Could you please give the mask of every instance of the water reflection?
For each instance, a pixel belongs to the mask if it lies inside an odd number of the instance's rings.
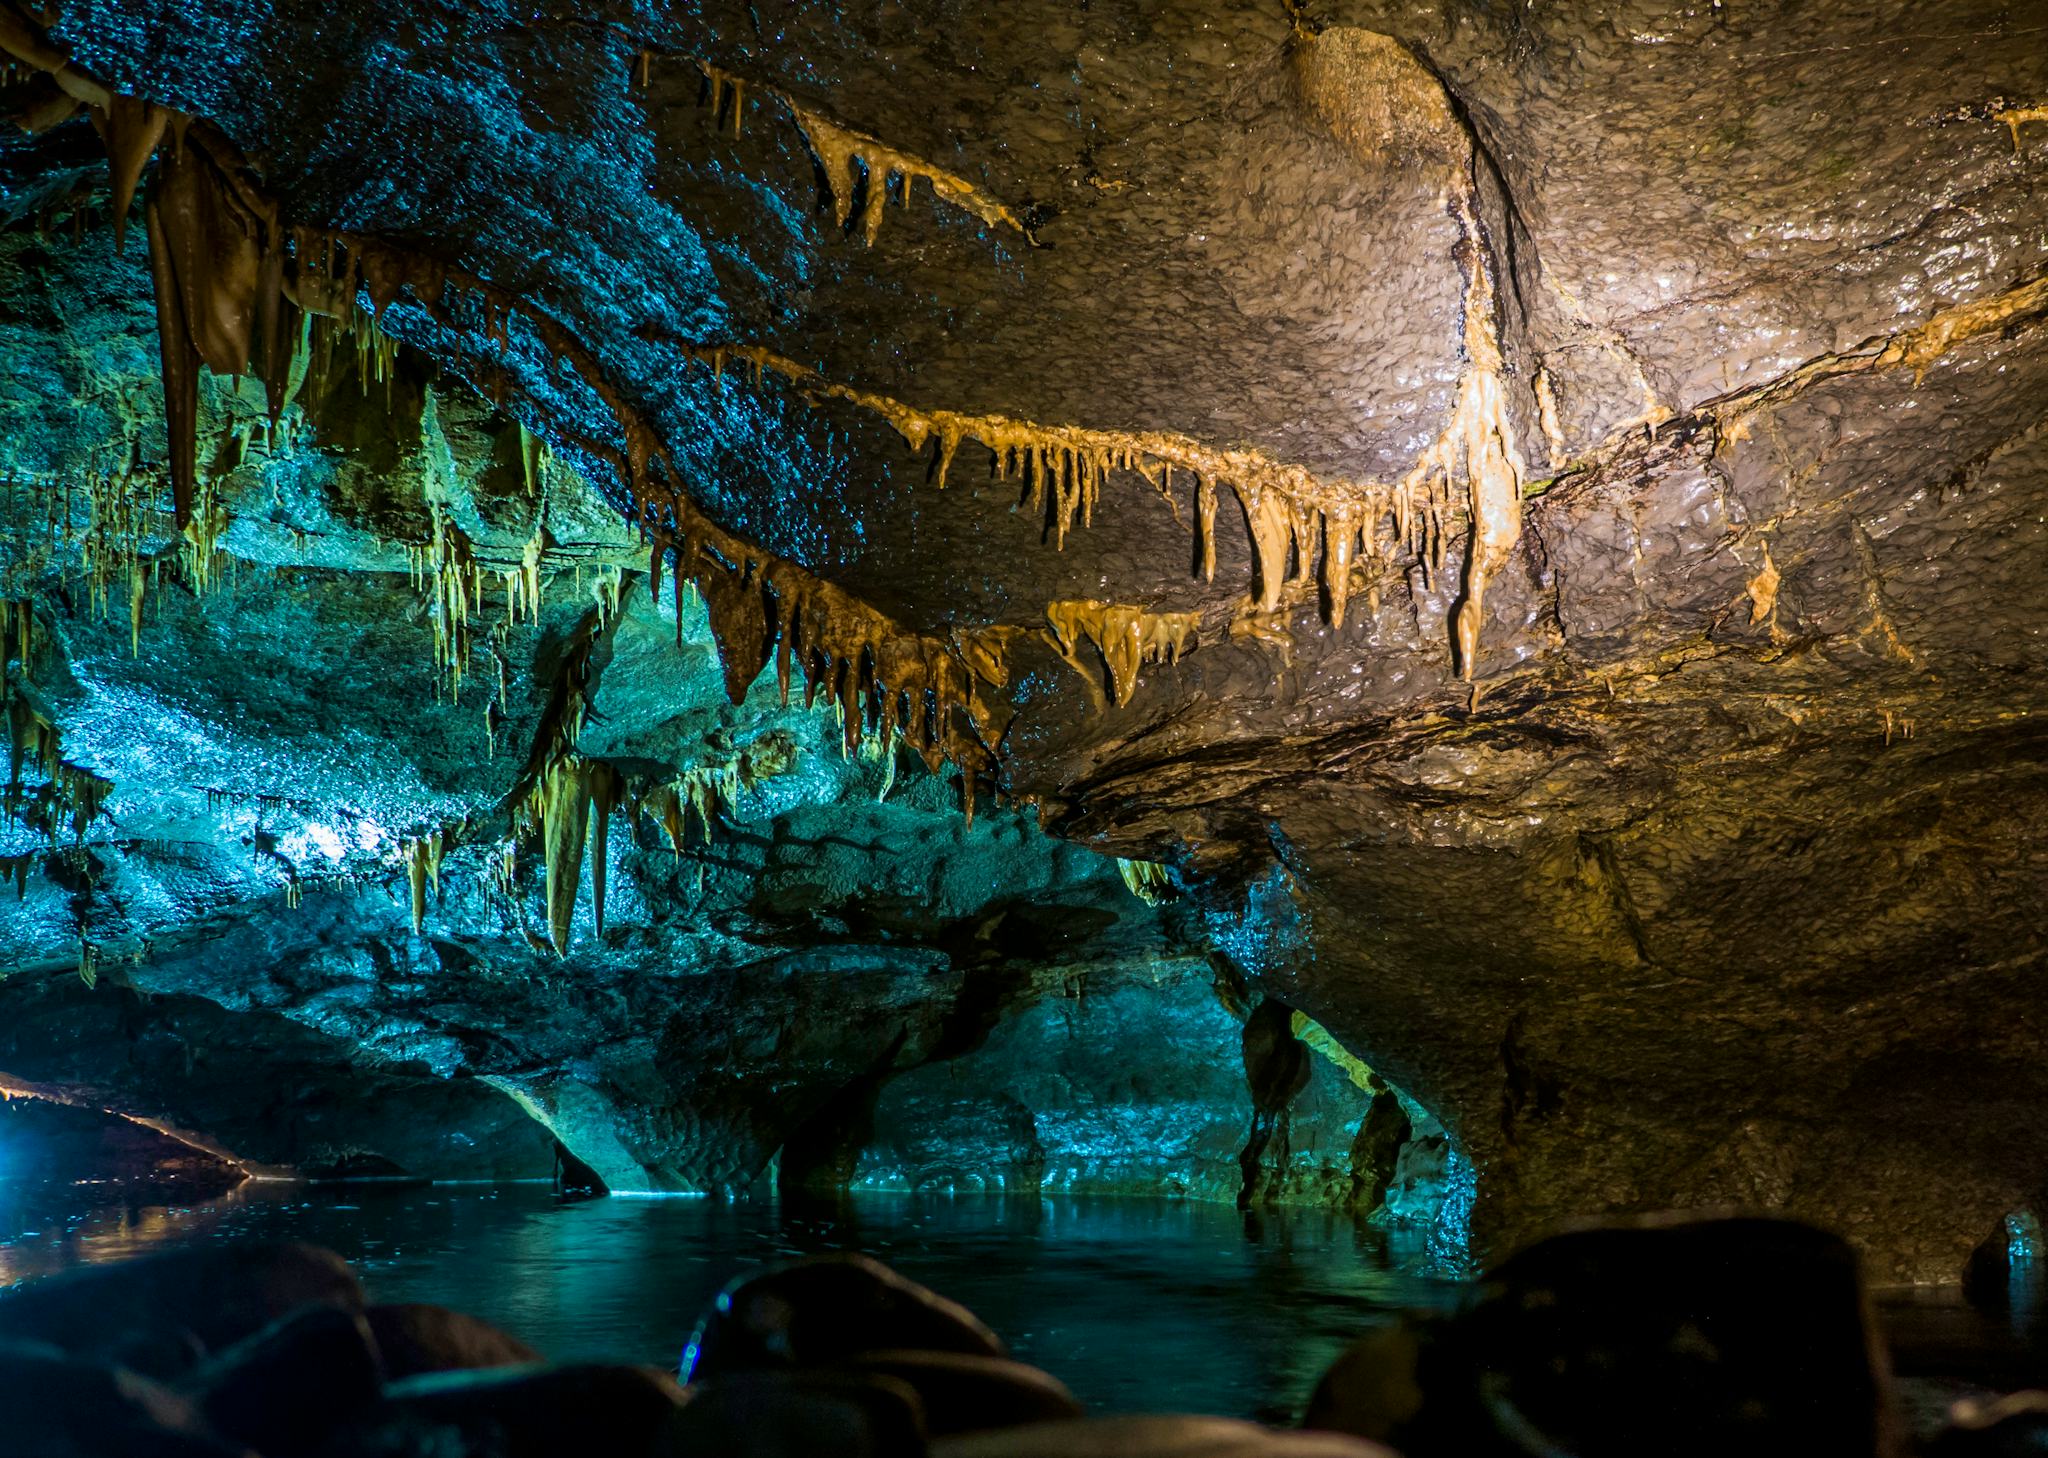
[[[1055,1372],[1096,1410],[1182,1410],[1275,1417],[1294,1411],[1342,1344],[1402,1306],[1447,1304],[1456,1288],[1420,1274],[1423,1253],[1330,1211],[1282,1211],[1247,1217],[1226,1207],[1183,1202],[861,1195],[837,1202],[740,1205],[689,1199],[559,1201],[544,1186],[361,1188],[330,1191],[251,1183],[219,1198],[166,1207],[135,1200],[102,1206],[0,1193],[0,1283],[182,1242],[258,1236],[310,1240],[349,1257],[380,1299],[436,1301],[485,1316],[555,1357],[674,1363],[700,1309],[736,1273],[762,1263],[817,1251],[862,1250],[968,1305],[1005,1336],[1019,1356]]]

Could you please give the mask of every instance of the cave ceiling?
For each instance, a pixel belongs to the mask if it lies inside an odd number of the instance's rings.
[[[1036,810],[1056,834],[1171,867],[1237,973],[1310,1013],[1439,1114],[1479,1168],[1481,1233],[1591,1209],[1728,1201],[1827,1214],[1900,1275],[1949,1269],[1998,1216],[2048,1185],[2040,1035],[2016,1012],[2043,971],[2048,524],[2048,5],[1559,3],[498,5],[75,0],[8,23],[110,93],[175,111],[148,194],[161,206],[181,144],[252,187],[292,236],[294,278],[358,266],[381,338],[432,366],[436,409],[477,435],[466,529],[494,573],[517,567],[524,430],[593,492],[554,526],[553,563],[611,573],[634,602],[605,680],[651,697],[667,683],[651,576],[698,577],[732,686],[743,691],[799,621],[795,656],[864,720],[901,723],[970,799]],[[369,680],[416,647],[360,659],[364,780],[411,835],[475,753],[476,727],[436,729],[431,661],[397,694]],[[330,485],[285,492],[236,553],[274,568],[398,571],[434,526]],[[50,307],[101,310],[122,380],[154,379],[142,207],[119,255]],[[98,141],[77,117],[9,146],[7,205],[18,221],[105,178]],[[549,726],[559,645],[504,695],[511,769],[462,803],[504,808]],[[173,476],[177,436],[140,391],[46,447],[88,454],[141,421],[131,454]],[[200,457],[262,410],[255,380],[198,398]],[[147,749],[94,742],[109,778],[146,796]],[[349,607],[347,577],[317,584],[373,640],[428,631]],[[156,662],[203,699],[223,668]]]

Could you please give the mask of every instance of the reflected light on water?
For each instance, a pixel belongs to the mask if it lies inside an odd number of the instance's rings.
[[[1274,1417],[1297,1410],[1340,1347],[1402,1307],[1447,1305],[1458,1288],[1420,1274],[1422,1254],[1336,1213],[1307,1210],[1247,1214],[1192,1202],[865,1195],[825,1205],[680,1200],[559,1200],[545,1187],[354,1187],[326,1190],[252,1182],[218,1198],[175,1206],[134,1203],[89,1208],[0,1197],[0,1283],[183,1243],[250,1238],[301,1239],[334,1248],[353,1262],[377,1299],[441,1302],[492,1320],[559,1360],[623,1360],[674,1367],[700,1313],[727,1281],[760,1265],[820,1251],[861,1250],[967,1305],[1004,1336],[1019,1357],[1051,1370],[1097,1411],[1181,1410]]]

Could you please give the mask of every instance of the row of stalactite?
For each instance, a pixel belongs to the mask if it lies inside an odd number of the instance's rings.
[[[5,643],[6,671],[0,682],[0,712],[6,719],[9,741],[9,779],[0,794],[0,812],[53,843],[68,828],[74,842],[82,840],[114,789],[112,782],[64,758],[61,731],[33,683],[32,675],[41,638],[32,602],[8,601],[0,604],[0,643]],[[24,771],[32,768],[45,779],[41,786],[26,784]]]

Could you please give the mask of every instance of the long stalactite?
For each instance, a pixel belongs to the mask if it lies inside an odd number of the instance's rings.
[[[797,124],[823,172],[838,227],[848,226],[856,197],[861,196],[860,232],[868,247],[878,240],[892,181],[898,185],[903,206],[909,207],[916,180],[925,179],[938,199],[974,216],[991,228],[1006,227],[1030,237],[1022,220],[1014,211],[965,178],[829,118],[782,89],[738,76],[701,58],[694,63],[703,78],[705,95],[714,123],[725,119],[734,137],[740,136],[749,90],[780,102]],[[642,50],[637,71],[643,88],[651,82],[654,54]]]

